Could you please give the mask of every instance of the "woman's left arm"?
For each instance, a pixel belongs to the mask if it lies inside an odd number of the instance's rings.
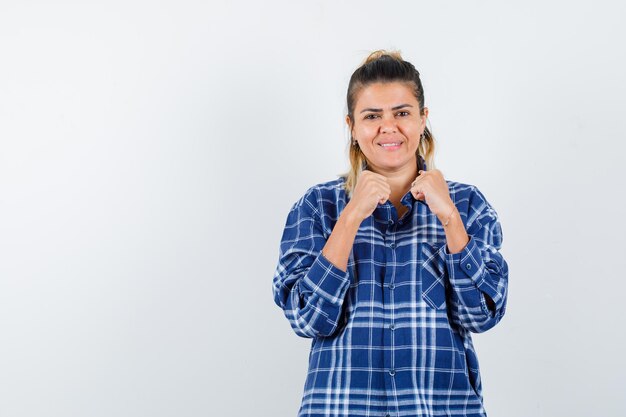
[[[469,186],[465,195],[455,195],[456,205],[451,199],[446,181],[439,170],[425,171],[413,182],[411,190],[416,198],[424,200],[443,224],[447,243],[440,248],[439,257],[444,260],[446,275],[452,290],[450,314],[453,323],[467,330],[477,333],[481,333],[495,326],[505,314],[508,284],[508,265],[499,251],[502,244],[502,230],[496,212],[476,186]],[[457,208],[460,205],[467,208],[467,221],[465,226]]]
[[[499,251],[502,244],[502,229],[496,212],[477,188],[472,187],[469,197],[469,208],[466,227],[456,207],[445,228],[447,244],[441,248],[449,281],[452,288],[451,319],[454,323],[476,333],[484,332],[495,326],[505,314],[508,284],[508,265]]]

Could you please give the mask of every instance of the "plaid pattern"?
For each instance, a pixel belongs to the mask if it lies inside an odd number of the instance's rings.
[[[471,240],[460,253],[448,253],[443,226],[423,201],[415,200],[409,191],[400,201],[411,209],[398,221],[396,208],[388,201],[375,209],[374,213],[361,223],[348,262],[347,272],[343,272],[322,255],[321,251],[347,201],[344,185],[346,179],[341,178],[313,186],[294,204],[288,214],[279,252],[279,260],[273,280],[274,302],[281,307],[296,335],[312,339],[308,370],[298,416],[458,416],[485,417],[478,359],[472,343],[471,332],[481,333],[495,326],[504,315],[507,300],[508,266],[499,251],[502,241],[502,230],[495,211],[475,186],[447,180],[451,197],[460,213]],[[493,301],[494,309],[487,304],[485,294]]]

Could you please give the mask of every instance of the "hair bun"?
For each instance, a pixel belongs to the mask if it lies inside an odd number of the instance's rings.
[[[369,54],[369,55],[362,64],[362,65],[378,59],[384,56],[387,56],[398,60],[403,61],[403,59],[399,50],[393,51],[389,51],[382,49],[373,52]]]

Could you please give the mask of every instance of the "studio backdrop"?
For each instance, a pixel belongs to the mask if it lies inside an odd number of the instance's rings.
[[[508,312],[494,329],[472,336],[480,362],[485,408],[491,417],[624,416],[624,360],[623,184],[625,73],[623,4],[616,2],[528,2],[509,4],[493,1],[414,2],[334,1],[127,1],[99,2],[4,1],[0,5],[0,411],[1,417],[296,416],[303,391],[311,339],[297,337],[273,299],[272,281],[287,212],[310,186],[331,180],[347,170],[346,90],[351,72],[375,49],[397,50],[420,71],[436,147],[435,163],[446,178],[478,186],[498,213],[503,233],[502,253],[509,264]]]

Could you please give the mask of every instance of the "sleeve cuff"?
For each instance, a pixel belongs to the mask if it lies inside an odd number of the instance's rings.
[[[331,262],[320,252],[307,274],[301,282],[303,286],[329,302],[337,305],[342,304],[345,293],[349,285],[349,273],[343,271],[337,267]]]
[[[475,285],[480,288],[483,283],[484,277],[485,264],[482,257],[481,251],[474,238],[470,235],[469,241],[463,250],[457,253],[452,254],[448,252],[447,244],[443,245],[445,257],[450,271],[450,279],[461,285]]]

